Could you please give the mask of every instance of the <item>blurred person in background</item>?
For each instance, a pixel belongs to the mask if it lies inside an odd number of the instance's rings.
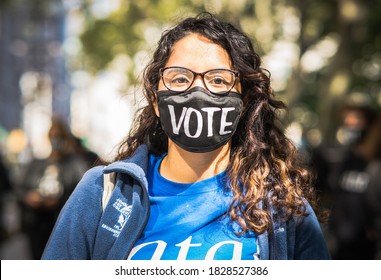
[[[2,154],[1,152],[0,154],[0,228],[0,242],[3,242],[8,236],[8,230],[6,226],[5,215],[5,207],[6,201],[5,201],[7,196],[12,190],[12,188],[8,168],[3,159]]]
[[[74,150],[77,154],[81,156],[86,160],[89,167],[93,167],[102,162],[102,160],[98,155],[98,154],[86,147],[81,138],[74,136],[73,142]]]
[[[339,125],[336,131],[337,146],[324,149],[312,161],[317,172],[319,187],[329,199],[325,203],[331,207],[331,213],[327,234],[333,259],[374,259],[374,244],[373,229],[374,215],[368,199],[368,192],[371,184],[381,184],[381,172],[369,172],[374,153],[370,145],[373,136],[370,132],[375,118],[375,110],[365,104],[351,104],[344,104],[339,112]]]
[[[369,134],[366,140],[366,149],[364,152],[368,154],[370,159],[367,169],[370,175],[370,179],[368,191],[368,202],[371,210],[372,222],[371,227],[370,238],[374,243],[374,259],[381,260],[381,113],[379,113],[378,117],[371,127]]]
[[[64,120],[58,117],[53,117],[51,125],[48,134],[51,145],[51,152],[48,158],[44,159],[32,159],[21,173],[20,180],[18,184],[17,189],[20,199],[22,211],[22,228],[28,237],[33,258],[40,259],[44,248],[59,213],[62,207],[72,192],[82,176],[90,166],[84,157],[76,152],[75,140],[68,126]]]

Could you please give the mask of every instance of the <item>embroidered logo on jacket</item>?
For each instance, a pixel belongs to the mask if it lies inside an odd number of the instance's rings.
[[[131,214],[132,209],[132,205],[129,205],[119,199],[118,199],[112,204],[113,208],[117,210],[117,214],[115,218],[115,224],[111,227],[105,224],[102,224],[102,228],[103,228],[111,232],[112,232],[114,237],[118,237],[120,233],[125,225]]]

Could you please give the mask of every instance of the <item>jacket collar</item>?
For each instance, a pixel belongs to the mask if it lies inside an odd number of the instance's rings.
[[[147,189],[146,175],[148,163],[148,148],[146,145],[142,145],[137,148],[134,154],[130,157],[124,160],[114,162],[103,168],[103,172],[105,174],[114,172],[117,173],[126,174],[137,180]]]
[[[137,148],[137,149],[134,154],[130,157],[124,160],[114,162],[107,166],[103,169],[103,173],[112,173],[110,172],[126,173],[131,167],[131,166],[135,165],[141,169],[145,172],[146,172],[148,163],[148,148],[146,145],[142,145]]]

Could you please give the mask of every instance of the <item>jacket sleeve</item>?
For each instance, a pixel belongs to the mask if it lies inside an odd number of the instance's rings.
[[[307,203],[307,208],[308,216],[300,218],[296,221],[295,230],[294,259],[301,260],[326,260],[331,259],[329,251],[327,246],[325,240],[324,236],[317,218],[311,206]]]
[[[42,259],[49,260],[78,260],[91,259],[94,244],[100,218],[102,214],[101,201],[103,186],[103,175],[101,166],[97,166],[87,171],[67,201],[58,218],[49,240],[45,248]]]

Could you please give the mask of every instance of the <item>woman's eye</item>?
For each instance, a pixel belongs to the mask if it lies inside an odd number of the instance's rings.
[[[220,78],[216,78],[215,80],[214,78],[214,83],[217,84],[226,84],[227,83],[224,79]]]
[[[173,78],[171,81],[171,83],[176,84],[184,84],[189,83],[189,79],[185,78],[187,77],[181,76],[180,76]]]
[[[216,77],[212,79],[208,82],[211,84],[216,85],[225,85],[229,83],[224,79],[220,77]]]

